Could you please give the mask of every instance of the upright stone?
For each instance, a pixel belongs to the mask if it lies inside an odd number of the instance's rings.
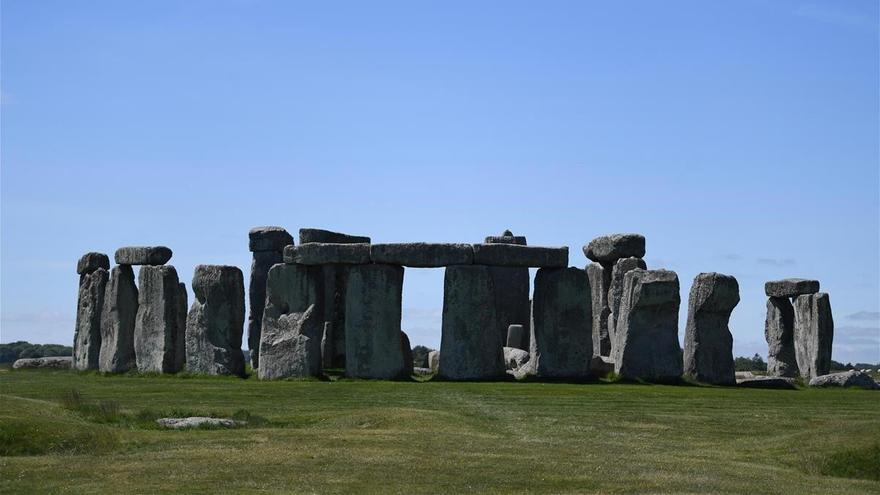
[[[186,331],[188,311],[188,296],[185,283],[179,283],[177,296],[177,321],[179,330],[176,335],[175,350],[176,348],[175,361],[175,366],[177,370],[183,370],[186,364]]]
[[[195,299],[189,311],[186,323],[185,345],[186,353],[186,367],[189,372],[215,375],[229,375],[244,376],[244,359],[241,347],[245,316],[243,275],[240,269],[234,266],[214,265],[198,265],[195,269],[192,284]]]
[[[322,368],[326,370],[327,369],[333,368],[333,323],[325,320],[321,342]]]
[[[529,342],[525,339],[526,336],[524,326],[520,324],[512,324],[508,327],[506,343],[506,347],[514,348],[524,350],[529,350]]]
[[[110,270],[109,258],[106,254],[97,252],[89,252],[82,256],[77,263],[77,274],[80,275],[91,273],[100,268],[106,270]]]
[[[682,354],[678,339],[678,312],[680,303],[679,280],[675,272],[664,270],[647,270],[637,269],[628,272],[624,277],[624,288],[614,336],[615,341],[614,350],[615,372],[624,378],[654,381],[673,381],[679,379],[683,371]]]
[[[82,370],[98,369],[102,338],[101,329],[101,321],[107,283],[109,277],[108,270],[103,267],[109,264],[109,257],[100,253],[87,253],[78,262],[77,270],[80,274],[75,332],[73,350],[73,369]]]
[[[620,313],[620,306],[624,291],[624,282],[626,273],[632,270],[637,269],[646,270],[646,265],[643,259],[634,257],[620,259],[615,262],[611,271],[611,276],[608,295],[608,301],[610,312],[608,323],[608,328],[612,349],[615,341],[614,338],[617,318]]]
[[[505,366],[503,356],[503,339],[501,333],[497,331],[498,323],[495,307],[495,287],[488,267],[479,265],[457,265],[446,268],[444,283],[444,304],[443,308],[441,348],[442,359],[439,366],[439,377],[450,380],[483,380],[505,377]]]
[[[736,385],[734,362],[732,352],[733,339],[728,326],[730,314],[740,300],[738,283],[734,277],[715,273],[700,273],[695,279],[690,290],[684,352],[684,373],[700,382],[719,385]]]
[[[134,335],[135,351],[137,368],[140,372],[173,373],[180,371],[180,351],[178,347],[181,340],[180,334],[186,330],[180,327],[180,287],[177,273],[174,267],[169,265],[148,265],[141,267],[138,282],[139,293]]]
[[[767,374],[771,376],[792,378],[797,376],[798,369],[794,345],[794,309],[788,297],[769,297],[766,305],[767,309],[765,324],[765,336],[768,346]]]
[[[136,367],[134,343],[134,331],[138,305],[138,291],[135,281],[133,269],[130,265],[118,265],[112,269],[109,282],[106,288],[101,323],[101,347],[99,361],[99,371],[113,373],[123,373]]]
[[[407,334],[401,330],[401,349],[403,357],[403,374],[404,378],[411,377],[414,372],[414,362],[411,344]]]
[[[591,301],[589,281],[584,270],[576,268],[540,268],[536,274],[533,301],[533,352],[530,359],[534,364],[536,376],[552,378],[582,379],[590,376],[590,362],[593,354]]]
[[[528,267],[512,267],[490,266],[490,273],[495,287],[496,303],[496,311],[502,336],[506,337],[511,325],[520,325],[523,331],[522,340],[509,347],[516,347],[524,350],[529,348],[530,305],[529,300],[530,278]],[[510,230],[506,230],[501,236],[488,236],[485,240],[486,244],[500,244],[527,245],[526,236],[514,236]]]
[[[390,379],[403,377],[406,373],[401,340],[401,313],[402,291],[404,269],[400,266],[376,264],[352,266],[348,278],[348,286],[345,294],[346,376],[357,378]]]
[[[437,373],[439,370],[440,355],[439,351],[434,350],[428,353],[428,367],[433,373]]]
[[[322,296],[323,292],[320,268],[301,265],[276,264],[270,269],[267,280],[266,305],[263,317],[260,347],[260,364],[258,375],[260,379],[301,378],[321,375],[321,344],[323,321]]]
[[[833,335],[834,327],[828,293],[801,294],[794,299],[794,338],[796,359],[799,371],[802,377],[809,379],[830,373]]]
[[[596,261],[588,265],[586,269],[587,275],[590,285],[592,320],[593,356],[609,356],[611,349],[611,342],[609,332],[609,318],[611,311],[608,302],[608,292],[611,282],[612,270],[611,266],[606,267]]]
[[[249,249],[253,253],[248,292],[249,298],[248,327],[248,345],[252,367],[256,370],[259,366],[259,352],[263,312],[265,305],[267,275],[271,266],[283,262],[283,250],[285,246],[293,244],[293,238],[284,228],[276,226],[267,226],[263,227],[255,227],[249,231]]]

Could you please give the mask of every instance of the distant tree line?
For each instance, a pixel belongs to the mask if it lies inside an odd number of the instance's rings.
[[[734,361],[736,371],[754,371],[767,372],[767,364],[760,355],[756,353],[752,358],[744,357],[736,357]]]
[[[11,342],[13,343],[0,344],[0,363],[9,363],[21,358],[31,358],[61,356],[72,356],[72,347],[58,344],[33,344],[23,341]]]
[[[416,345],[412,350],[413,362],[415,367],[427,367],[428,354],[434,350],[425,346],[421,345]]]

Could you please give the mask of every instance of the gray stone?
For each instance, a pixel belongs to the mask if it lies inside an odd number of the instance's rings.
[[[136,368],[134,341],[134,331],[138,305],[138,292],[132,267],[128,265],[117,265],[111,271],[109,282],[106,288],[101,323],[101,348],[99,358],[99,370],[103,372],[116,373],[122,373]]]
[[[608,293],[611,282],[612,270],[610,266],[606,268],[602,264],[593,262],[585,268],[590,285],[592,317],[593,356],[609,356],[611,351],[611,341],[609,331],[609,319],[611,312],[608,302]]]
[[[259,366],[259,352],[263,313],[265,306],[266,286],[268,273],[273,265],[282,263],[282,253],[275,251],[258,251],[253,253],[248,291],[249,295],[248,334],[248,345],[252,367],[257,370]]]
[[[880,389],[880,384],[876,383],[870,375],[861,371],[853,370],[822,375],[812,378],[809,382],[809,386],[814,387],[854,387],[868,389]]]
[[[350,244],[371,243],[370,237],[364,236],[357,236],[320,229],[312,228],[303,228],[299,230],[299,244],[314,243],[339,243]]]
[[[675,272],[664,270],[650,270],[634,269],[624,276],[624,289],[614,335],[615,341],[614,350],[615,372],[625,378],[652,381],[673,381],[679,379],[683,372],[682,352],[678,339],[678,312],[680,303],[679,280]]]
[[[731,312],[740,301],[738,282],[733,276],[714,273],[701,273],[695,277],[689,296],[688,313],[685,336],[684,357],[684,373],[700,382],[718,385],[735,385],[735,369],[732,351],[733,339],[728,325]]]
[[[260,379],[300,378],[321,375],[321,344],[323,322],[322,313],[323,288],[320,268],[301,265],[276,264],[270,269],[267,280],[266,306],[264,312],[260,346],[260,363],[258,374]]]
[[[610,312],[607,325],[610,339],[611,347],[610,355],[614,356],[615,328],[620,310],[620,306],[623,295],[625,275],[630,271],[636,269],[647,270],[645,262],[640,258],[631,257],[617,260],[611,267],[606,266],[606,270],[610,269],[611,275],[607,298]]]
[[[428,368],[432,370],[433,373],[437,373],[439,370],[440,352],[435,350],[428,353]]]
[[[786,377],[797,377],[798,369],[795,353],[794,342],[794,309],[789,299],[785,297],[769,297],[766,306],[767,310],[765,324],[765,336],[768,346],[767,374],[771,376]]]
[[[768,297],[795,297],[799,295],[817,293],[819,290],[820,285],[818,280],[814,280],[794,278],[765,282],[765,292]]]
[[[506,343],[507,342],[506,347],[515,348],[523,350],[528,350],[528,345],[525,341],[525,331],[523,325],[517,324],[512,324],[508,327]]]
[[[116,250],[114,257],[116,264],[121,265],[164,265],[172,258],[172,250],[164,246],[141,246],[139,247],[123,247]]]
[[[370,245],[370,254],[372,262],[376,263],[414,267],[441,267],[453,265],[473,264],[473,248],[470,244],[419,243],[374,244]]]
[[[747,388],[783,389],[788,389],[792,390],[796,389],[796,384],[795,379],[791,378],[781,377],[757,376],[752,378],[747,378],[737,379],[737,386]]]
[[[795,355],[800,375],[805,378],[812,378],[823,375],[829,374],[832,356],[832,346],[834,327],[829,297],[826,293],[798,295],[794,300],[794,339]]]
[[[503,352],[505,364],[507,370],[513,370],[519,368],[529,361],[530,357],[529,352],[518,348],[510,347],[504,347]]]
[[[646,252],[645,245],[645,237],[639,234],[613,234],[595,238],[583,247],[583,251],[587,258],[596,262],[613,262],[621,258],[626,258],[630,257],[643,258]]]
[[[181,328],[180,315],[180,287],[176,270],[172,265],[144,266],[140,269],[138,281],[138,309],[135,322],[134,339],[135,354],[138,372],[174,373],[180,371],[180,333],[185,332],[185,328]]]
[[[325,320],[321,342],[322,368],[326,370],[327,369],[333,368],[333,347],[334,343],[333,336],[333,323]]]
[[[527,245],[527,241],[525,236],[515,236],[510,230],[506,230],[499,236],[488,236],[484,239],[486,244],[506,244]]]
[[[414,362],[411,343],[406,333],[401,331],[400,341],[401,339],[401,349],[403,357],[404,367],[403,377],[410,377],[414,372]]]
[[[100,268],[106,270],[110,270],[110,265],[109,258],[106,254],[97,252],[90,252],[85,254],[78,260],[77,267],[77,274],[80,275],[91,273]]]
[[[757,376],[752,372],[750,371],[736,371],[735,373],[735,377],[737,380],[742,379],[749,378],[753,378]]]
[[[350,269],[345,301],[346,307],[345,331],[346,335],[346,376],[357,378],[382,379],[391,379],[408,376],[401,349],[401,306],[404,269],[400,266],[377,264],[355,265]]]
[[[529,298],[530,280],[529,269],[525,267],[513,267],[491,266],[490,273],[495,287],[496,301],[496,311],[503,339],[507,337],[510,325],[519,325],[523,326],[522,340],[511,346],[523,349],[529,349],[530,327],[530,307]],[[515,236],[508,230],[501,236],[491,236],[486,238],[486,244],[507,244],[526,245],[526,238],[522,236]]]
[[[589,283],[585,271],[577,268],[562,268],[554,269],[542,268],[537,271],[533,296],[532,351],[531,359],[534,363],[536,375],[540,377],[553,378],[582,379],[590,376],[590,361],[593,354],[591,300]]]
[[[593,375],[599,377],[606,377],[614,371],[614,363],[608,356],[594,355],[590,362],[590,370]]]
[[[79,370],[90,370],[99,368],[99,357],[101,345],[101,318],[103,309],[106,287],[109,276],[107,269],[99,268],[91,272],[80,276],[77,310],[73,351],[73,368]]]
[[[293,244],[293,238],[283,227],[276,226],[253,227],[249,232],[249,250],[252,252],[260,252],[264,251],[277,252],[281,252],[285,246]]]
[[[28,358],[17,359],[12,366],[13,369],[37,369],[41,368],[46,369],[70,369],[72,364],[73,358],[70,356],[56,356],[52,357]]]
[[[505,377],[505,369],[503,355],[503,339],[501,333],[497,331],[498,325],[495,303],[495,287],[488,267],[476,265],[460,265],[447,267],[445,272],[441,348],[442,359],[439,368],[440,377],[450,380],[483,380]]]
[[[183,370],[186,364],[186,331],[188,312],[188,294],[184,283],[178,283],[177,306],[177,311],[176,315],[178,332],[176,333],[175,344],[175,367],[178,371]]]
[[[290,264],[316,265],[335,264],[367,264],[371,263],[370,250],[370,244],[363,243],[359,244],[324,243],[308,243],[297,246],[289,245],[284,250],[284,262]]]
[[[532,267],[563,268],[568,266],[568,247],[549,247],[527,246],[511,244],[473,244],[474,254],[473,263],[480,265],[522,267]]]
[[[244,357],[241,349],[245,314],[243,274],[238,267],[221,265],[199,265],[195,268],[192,286],[195,297],[186,321],[185,347],[186,367],[189,372],[213,375],[229,375],[244,376]]]
[[[155,421],[160,426],[170,429],[184,429],[206,427],[219,428],[217,427],[230,428],[247,425],[246,421],[238,421],[231,419],[207,417],[195,417],[173,418],[160,418]]]

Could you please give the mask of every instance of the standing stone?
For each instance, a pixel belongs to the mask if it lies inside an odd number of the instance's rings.
[[[333,367],[333,323],[325,321],[323,331],[321,342],[322,368],[326,370]]]
[[[788,297],[769,297],[766,305],[767,311],[765,323],[765,336],[768,346],[767,374],[771,376],[792,378],[797,376],[798,369],[794,345],[794,309]]]
[[[611,349],[611,342],[609,332],[609,319],[611,312],[608,302],[608,292],[611,282],[612,266],[604,266],[596,261],[588,265],[586,269],[587,275],[590,285],[592,320],[593,356],[609,356]]]
[[[321,297],[323,292],[320,268],[301,265],[277,264],[270,269],[267,280],[266,300],[260,346],[260,364],[258,375],[260,379],[301,378],[321,375],[321,343],[323,322]]]
[[[259,366],[259,352],[263,313],[265,306],[267,276],[271,266],[283,262],[283,250],[285,246],[293,244],[293,238],[284,228],[275,226],[267,226],[263,227],[255,227],[249,231],[249,248],[253,255],[248,291],[249,299],[249,307],[247,328],[248,334],[248,345],[252,367],[256,370]]]
[[[178,348],[180,341],[180,333],[185,332],[185,328],[180,328],[180,287],[176,270],[172,265],[149,265],[141,267],[138,280],[139,296],[134,335],[136,361],[138,372],[173,373],[180,371],[180,352]]]
[[[679,280],[675,272],[664,270],[647,270],[637,269],[628,272],[624,277],[624,288],[614,334],[614,350],[615,372],[624,378],[654,381],[673,381],[679,379],[683,371],[682,354],[678,339],[678,312],[680,303]]]
[[[345,294],[346,376],[357,378],[388,379],[399,378],[405,375],[405,367],[401,339],[401,314],[402,292],[404,268],[394,265],[372,264],[353,266],[349,272],[347,289]]]
[[[192,286],[195,297],[186,321],[185,347],[186,351],[186,367],[189,372],[215,375],[229,375],[244,376],[244,359],[241,347],[245,313],[243,273],[236,266],[210,265],[198,265],[195,269]]]
[[[135,281],[133,269],[130,265],[118,265],[112,269],[109,282],[106,288],[101,323],[101,347],[99,361],[99,371],[113,373],[123,373],[136,367],[134,343],[134,331],[138,305],[138,291]]]
[[[186,364],[186,331],[188,312],[188,296],[185,283],[179,283],[177,297],[177,325],[178,331],[176,335],[175,346],[176,351],[175,356],[175,368],[178,370],[183,370]]]
[[[593,354],[591,301],[589,281],[584,270],[576,268],[541,268],[536,273],[533,301],[533,326],[532,333],[534,340],[530,359],[534,364],[534,369],[537,376],[551,378],[583,379],[590,376],[590,361]]]
[[[89,252],[84,255],[78,260],[77,267],[77,274],[80,275],[91,273],[100,268],[106,270],[110,270],[109,258],[106,254],[97,252]]]
[[[496,303],[496,313],[499,323],[502,336],[507,337],[511,325],[521,325],[523,332],[521,340],[510,346],[525,349],[529,348],[530,305],[529,300],[530,278],[528,267],[512,267],[490,266],[490,273],[495,287]],[[509,244],[526,246],[527,242],[525,236],[514,236],[510,230],[506,230],[501,236],[490,236],[485,239],[486,244]]]
[[[91,271],[80,275],[77,310],[73,351],[73,369],[80,370],[98,369],[101,344],[101,320],[107,283],[109,275],[107,269],[90,266]]]
[[[439,351],[434,350],[428,353],[428,367],[433,373],[437,373],[439,371],[440,355]]]
[[[528,350],[529,345],[525,338],[525,330],[523,325],[519,324],[512,324],[508,327],[506,343],[507,341],[506,347],[515,348],[523,350]]]
[[[608,328],[611,344],[613,349],[615,330],[618,316],[620,312],[620,306],[624,291],[624,279],[627,272],[636,269],[646,270],[646,263],[642,258],[630,257],[617,260],[614,264],[611,270],[611,278],[608,295],[608,301],[610,312],[608,323]],[[612,356],[614,355],[612,350]]]
[[[829,297],[827,293],[801,294],[794,299],[794,338],[796,359],[799,371],[802,377],[809,379],[830,373],[833,335],[834,328]]]
[[[715,273],[700,273],[695,279],[690,290],[684,352],[684,373],[700,382],[719,385],[736,385],[735,369],[732,351],[733,339],[728,325],[731,312],[740,300],[738,283],[734,277]]]
[[[493,379],[505,376],[505,367],[503,357],[503,347],[504,341],[498,329],[497,314],[495,308],[495,287],[488,267],[477,265],[457,265],[446,268],[444,283],[444,299],[442,323],[441,353],[443,357],[439,369],[440,377],[450,380],[478,380]]]
[[[403,357],[404,367],[403,374],[404,378],[411,377],[414,372],[414,362],[411,343],[406,333],[401,330],[401,349]]]

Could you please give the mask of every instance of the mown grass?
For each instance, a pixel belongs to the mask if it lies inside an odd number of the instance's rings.
[[[880,481],[863,474],[870,467],[880,443],[880,392],[832,389],[788,391],[632,384],[375,382],[346,380],[265,382],[227,378],[111,376],[42,370],[0,373],[0,449],[0,493],[72,492],[77,493],[357,493],[515,493],[612,493],[635,492],[740,493],[879,493]],[[154,426],[159,415],[200,415],[246,419],[249,426],[239,429],[167,431]]]

